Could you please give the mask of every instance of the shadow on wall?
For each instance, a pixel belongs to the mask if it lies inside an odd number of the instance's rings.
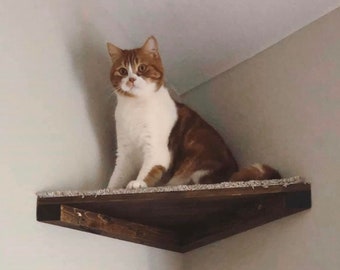
[[[100,159],[98,169],[96,175],[96,181],[89,179],[83,183],[82,189],[92,189],[106,187],[108,181],[111,175],[114,165],[115,134],[114,125],[114,119],[113,114],[116,101],[109,78],[110,60],[106,52],[106,44],[104,38],[100,36],[92,26],[88,24],[84,24],[79,36],[74,38],[69,47],[75,73],[78,77],[84,91],[88,114],[95,136],[96,136]]]

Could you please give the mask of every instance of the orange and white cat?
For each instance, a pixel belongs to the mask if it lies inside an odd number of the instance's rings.
[[[158,48],[157,40],[151,36],[146,41],[142,47],[130,50],[123,50],[110,43],[106,44],[112,60],[112,66],[110,76],[118,100],[115,113],[117,140],[117,148],[116,165],[107,188],[137,188],[164,185],[176,185],[206,183],[215,183],[225,181],[243,181],[253,179],[263,179],[280,178],[279,173],[267,165],[256,164],[239,171],[237,164],[230,151],[217,131],[206,122],[195,112],[186,106],[173,100],[164,84],[164,72]]]

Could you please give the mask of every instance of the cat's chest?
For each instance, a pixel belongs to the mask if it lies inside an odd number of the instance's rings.
[[[150,117],[146,106],[127,106],[121,105],[123,106],[117,106],[115,114],[116,121],[117,131],[121,133],[127,138],[133,139],[136,137],[140,136],[141,132],[145,132],[146,130],[150,128]]]
[[[177,112],[174,104],[167,102],[160,102],[132,103],[128,103],[118,104],[115,114],[118,139],[123,140],[131,144],[143,145],[146,142],[155,141],[162,141],[167,142],[171,130],[177,118]]]

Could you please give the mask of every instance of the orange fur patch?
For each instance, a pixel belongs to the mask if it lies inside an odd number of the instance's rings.
[[[173,155],[172,163],[169,169],[169,174],[172,182],[190,181],[190,177],[196,172],[202,170],[209,171],[209,174],[201,177],[198,183],[207,184],[221,182],[229,178],[238,168],[237,164],[226,144],[216,130],[205,121],[194,111],[185,105],[176,102],[177,111],[178,115],[178,119],[169,137],[169,148]]]
[[[166,171],[164,167],[160,165],[156,165],[150,170],[148,174],[145,178],[144,181],[147,185],[149,187],[155,186],[159,183],[162,178],[162,177],[165,172]]]

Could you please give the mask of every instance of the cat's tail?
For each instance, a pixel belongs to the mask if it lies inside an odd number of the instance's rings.
[[[267,165],[263,164],[259,164],[257,163],[248,167],[242,168],[238,171],[231,175],[231,176],[228,181],[240,181],[259,180],[274,179],[278,179],[282,178],[279,172],[271,167]]]

